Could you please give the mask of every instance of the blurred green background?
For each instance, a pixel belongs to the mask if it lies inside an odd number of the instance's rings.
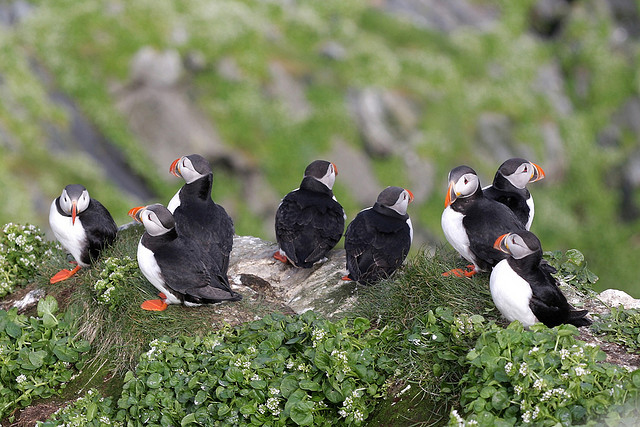
[[[32,222],[46,229],[49,205],[67,183],[81,183],[110,210],[119,224],[128,222],[127,209],[147,202],[167,202],[182,183],[167,172],[170,162],[179,156],[196,152],[207,156],[214,168],[214,199],[225,206],[235,220],[237,233],[273,239],[273,215],[281,197],[299,185],[305,165],[318,157],[336,162],[339,174],[334,191],[351,219],[387,185],[406,186],[417,196],[409,211],[416,228],[415,248],[444,243],[440,223],[448,170],[463,163],[475,167],[484,185],[489,184],[498,165],[511,156],[525,157],[544,167],[548,177],[530,187],[537,205],[533,229],[547,250],[578,249],[584,253],[601,289],[620,288],[640,298],[640,285],[635,267],[640,251],[640,105],[638,71],[640,24],[637,0],[583,1],[551,0],[530,1],[342,0],[305,1],[283,0],[92,0],[0,1],[0,222]]]

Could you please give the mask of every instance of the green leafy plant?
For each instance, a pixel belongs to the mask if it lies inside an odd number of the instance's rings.
[[[99,274],[99,278],[94,284],[94,289],[98,303],[106,305],[113,311],[120,307],[126,298],[131,294],[126,284],[125,279],[131,279],[131,277],[136,275],[140,277],[137,261],[127,256],[121,258],[115,257],[106,258],[102,263],[103,268]]]
[[[0,234],[0,298],[13,292],[16,286],[24,285],[36,274],[39,261],[44,257],[49,257],[53,255],[53,251],[58,248],[58,244],[46,240],[43,233],[38,227],[29,224],[25,225],[10,223],[4,225]]]
[[[625,309],[621,306],[617,307],[612,307],[610,313],[599,315],[593,315],[596,319],[591,328],[595,333],[600,335],[605,340],[624,345],[631,353],[640,353],[640,310],[636,309]]]
[[[505,329],[496,328],[483,333],[467,357],[469,368],[463,379],[464,388],[460,403],[466,420],[456,411],[452,411],[450,425],[513,425],[532,424],[546,426],[581,424],[601,418],[613,423],[625,416],[636,407],[640,382],[640,370],[631,372],[618,366],[600,362],[605,359],[605,354],[595,345],[576,340],[577,328],[571,325],[563,325],[550,329],[541,324],[534,325],[526,331],[519,322],[513,322]]]
[[[544,253],[544,257],[551,265],[557,269],[556,276],[564,282],[573,286],[583,292],[593,292],[592,287],[598,280],[598,277],[587,268],[587,263],[583,254],[576,249],[569,249],[564,253],[561,251],[549,251]]]
[[[51,415],[47,421],[37,423],[37,427],[52,427],[62,425],[72,427],[78,426],[89,427],[99,427],[122,426],[124,423],[113,421],[115,411],[110,397],[104,397],[95,389],[89,389],[84,395],[65,407],[61,408]]]
[[[290,317],[274,314],[233,329],[226,329],[203,337],[183,337],[177,340],[159,339],[153,341],[148,351],[142,355],[135,372],[127,372],[121,397],[118,401],[118,420],[133,419],[155,424],[247,425],[330,425],[337,422],[349,425],[360,425],[372,411],[376,399],[382,397],[387,374],[393,371],[394,363],[384,355],[384,347],[392,335],[390,330],[370,329],[369,320],[358,318],[349,323],[345,320],[335,323],[320,319],[311,311],[302,315]]]
[[[482,332],[486,330],[488,324],[482,316],[463,314],[455,316],[450,308],[438,307],[435,311],[431,311],[425,316],[417,318],[411,330],[407,332],[405,347],[407,347],[399,363],[401,370],[406,377],[417,379],[422,388],[435,389],[433,394],[436,400],[446,400],[457,394],[453,391],[458,389],[458,383],[466,369],[466,355]]]
[[[90,349],[88,342],[74,339],[75,333],[70,317],[57,315],[58,305],[53,297],[49,296],[40,300],[37,307],[38,317],[28,317],[18,314],[15,308],[8,311],[0,310],[0,382],[2,386],[0,390],[0,417],[4,417],[15,407],[28,406],[34,398],[47,398],[53,396],[72,378],[74,365],[80,367],[85,353]]]

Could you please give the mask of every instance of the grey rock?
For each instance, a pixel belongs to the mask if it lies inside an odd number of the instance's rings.
[[[383,187],[374,174],[370,160],[363,152],[349,145],[346,141],[336,138],[333,142],[332,150],[325,156],[327,160],[333,161],[338,168],[338,172],[337,183],[348,188],[352,197],[355,199],[360,206],[365,207],[371,206],[376,199]]]
[[[228,81],[237,82],[241,81],[243,78],[243,74],[234,58],[230,57],[223,57],[217,62],[216,69],[219,75]]]
[[[328,58],[333,60],[340,61],[345,59],[347,55],[347,51],[345,47],[341,44],[335,41],[331,40],[326,42],[321,45],[320,49],[320,53],[324,56]]]
[[[287,117],[296,122],[302,121],[308,118],[312,112],[312,108],[307,100],[304,86],[290,74],[282,64],[278,62],[272,62],[268,65],[271,78],[271,82],[268,88],[268,92],[282,103],[287,113]]]
[[[147,46],[140,49],[134,56],[131,62],[130,77],[130,81],[139,85],[159,87],[168,87],[175,86],[179,81],[184,71],[180,55],[176,50],[168,50],[161,52],[156,51],[154,48]]]
[[[538,70],[538,74],[533,86],[535,90],[543,94],[558,115],[565,117],[573,113],[573,105],[566,92],[565,81],[558,63],[554,62],[549,64],[544,65]]]
[[[390,13],[403,17],[417,26],[448,33],[463,27],[486,31],[492,27],[498,16],[497,9],[485,4],[479,4],[464,0],[451,0],[447,1],[431,0],[380,0],[375,3],[382,9]]]
[[[344,249],[333,249],[328,256],[328,260],[309,269],[299,269],[275,260],[272,255],[278,248],[278,244],[247,236],[235,236],[228,275],[234,289],[248,296],[256,291],[245,286],[247,276],[252,278],[251,283],[259,283],[261,289],[270,288],[276,298],[280,299],[297,314],[312,310],[330,318],[336,316],[351,307],[356,297],[356,283],[343,281],[340,279],[346,272],[346,262]]]
[[[625,292],[620,290],[614,289],[608,289],[603,291],[598,295],[598,299],[603,303],[610,307],[617,307],[622,306],[626,309],[640,309],[640,299],[636,299],[631,296]]]
[[[417,132],[416,127],[419,120],[419,113],[414,105],[405,97],[393,92],[369,87],[359,91],[351,91],[348,96],[348,102],[352,113],[355,118],[366,149],[370,155],[378,157],[386,157],[397,153],[401,147],[409,142]]]
[[[564,21],[568,16],[570,12],[570,6],[568,0],[538,0],[532,7],[530,15],[531,28],[538,34],[544,37],[554,37],[559,33],[563,25]]]
[[[503,114],[488,112],[484,112],[478,118],[476,126],[476,135],[477,149],[488,158],[487,160],[493,162],[497,159],[501,159],[505,160],[514,156],[514,139],[512,129],[512,124],[509,118]]]

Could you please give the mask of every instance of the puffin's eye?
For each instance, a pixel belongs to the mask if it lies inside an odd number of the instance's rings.
[[[528,170],[527,166],[525,166],[523,172],[526,173],[528,172]]]
[[[468,185],[468,180],[465,176],[464,181],[465,186],[467,183]]]

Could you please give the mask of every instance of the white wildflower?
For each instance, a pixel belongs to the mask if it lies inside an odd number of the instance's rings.
[[[528,372],[528,367],[526,362],[522,362],[520,365],[519,372],[522,376],[526,376]]]
[[[16,378],[16,382],[19,384],[21,384],[27,380],[27,379],[26,375],[22,374],[17,377]]]

